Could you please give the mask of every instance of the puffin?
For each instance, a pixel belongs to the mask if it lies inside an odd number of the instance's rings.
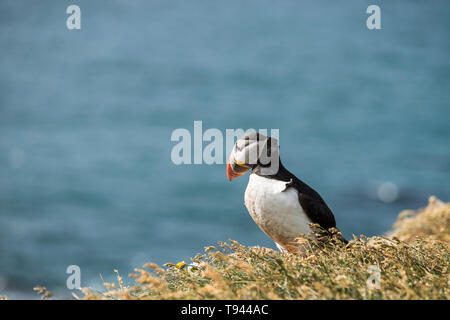
[[[278,140],[256,132],[251,132],[238,139],[234,145],[227,162],[227,177],[230,182],[251,170],[248,184],[245,191],[244,201],[247,209],[253,220],[267,236],[271,238],[282,252],[298,253],[302,250],[295,240],[300,234],[310,235],[312,231],[309,224],[316,223],[326,230],[337,227],[334,215],[323,199],[316,191],[285,168],[280,159],[279,152]]]

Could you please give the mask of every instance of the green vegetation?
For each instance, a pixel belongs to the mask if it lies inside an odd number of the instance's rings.
[[[105,283],[105,291],[97,292],[84,288],[84,299],[450,299],[450,275],[449,271],[450,259],[450,205],[431,197],[428,206],[423,210],[402,212],[389,235],[368,238],[364,236],[356,237],[346,245],[341,241],[342,235],[336,230],[331,230],[331,235],[318,227],[314,226],[315,237],[302,237],[297,240],[304,250],[301,254],[284,254],[268,248],[252,247],[245,247],[234,241],[222,242],[217,247],[207,247],[204,254],[200,254],[193,258],[191,263],[166,264],[164,269],[150,262],[129,276],[134,278],[135,286],[124,286],[122,278],[118,275],[118,280],[116,284]],[[379,288],[366,284],[375,265],[380,271],[380,284]]]

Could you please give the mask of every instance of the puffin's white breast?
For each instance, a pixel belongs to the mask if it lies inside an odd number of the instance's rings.
[[[267,178],[251,173],[245,193],[245,204],[249,212],[253,219],[264,232],[278,244],[285,246],[296,238],[300,234],[309,234],[311,230],[309,226],[311,222],[304,212],[299,202],[298,195],[298,191],[294,188],[286,188],[287,182]]]

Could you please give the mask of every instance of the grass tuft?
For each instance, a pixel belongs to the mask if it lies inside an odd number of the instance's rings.
[[[205,252],[192,258],[192,262],[166,263],[163,268],[149,262],[128,276],[134,278],[135,285],[125,287],[119,274],[117,284],[105,283],[105,291],[95,292],[87,288],[83,289],[84,299],[450,299],[450,275],[449,271],[450,259],[450,203],[446,204],[431,196],[428,207],[418,211],[403,211],[388,236],[356,237],[345,246],[341,234],[336,230],[325,231],[313,224],[314,237],[301,236],[297,241],[302,248],[301,254],[289,254],[258,246],[246,247],[235,241],[219,242],[217,246],[206,247]]]

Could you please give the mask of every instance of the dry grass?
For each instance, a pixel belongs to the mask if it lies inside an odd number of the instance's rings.
[[[129,276],[134,277],[136,284],[130,287],[124,286],[122,278],[118,275],[118,282],[114,284],[105,283],[105,291],[97,292],[84,288],[84,299],[449,299],[450,227],[450,203],[445,204],[431,196],[429,205],[423,210],[416,212],[409,211],[401,213],[390,235],[385,237],[379,236],[368,238],[364,236],[356,237],[346,246],[342,243],[340,233],[332,229],[332,236],[325,235],[324,231],[315,226],[316,238],[304,237],[298,239],[305,249],[302,255],[284,254],[267,248],[253,247],[245,247],[234,241],[219,243],[218,247],[207,247],[204,254],[200,254],[193,258],[191,263],[166,264],[164,269],[150,262]],[[378,289],[367,284],[370,272],[374,266],[380,270],[380,285]]]
[[[410,241],[417,237],[450,242],[450,205],[445,203],[434,197],[430,197],[428,206],[423,210],[417,212],[410,210],[406,210],[400,213],[397,222],[393,225],[394,229],[391,233],[391,236],[394,236],[404,241]]]

